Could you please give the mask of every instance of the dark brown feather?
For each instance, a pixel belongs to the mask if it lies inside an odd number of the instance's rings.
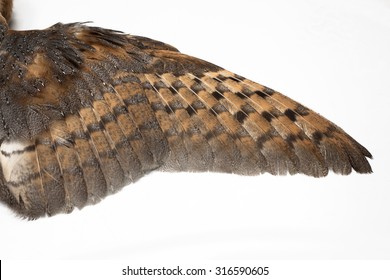
[[[329,170],[342,174],[349,174],[353,169],[360,173],[372,172],[366,157],[371,157],[370,153],[341,129],[311,110],[277,92],[208,62],[183,54],[173,47],[147,38],[127,35],[117,32],[76,23],[67,25],[59,24],[45,30],[27,31],[7,31],[0,45],[0,114],[2,121],[0,128],[1,149],[0,162],[0,199],[21,215],[31,218],[71,211],[97,202],[153,170],[180,171],[210,171],[252,175],[267,172],[273,174],[301,173],[316,177],[326,176]]]

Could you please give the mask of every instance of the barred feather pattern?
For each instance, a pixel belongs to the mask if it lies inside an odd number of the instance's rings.
[[[181,53],[172,46],[143,37],[127,35],[118,32],[76,23],[67,25],[57,24],[45,30],[25,31],[6,30],[0,49],[0,140],[0,200],[22,216],[32,219],[47,215],[71,212],[75,207],[80,208],[97,202],[154,170],[203,172],[207,171],[253,175],[266,172],[277,175],[302,173],[314,177],[326,176],[329,170],[342,174],[349,174],[353,169],[360,173],[371,173],[371,168],[366,158],[371,156],[368,151],[340,128],[318,114],[278,92],[210,63]]]

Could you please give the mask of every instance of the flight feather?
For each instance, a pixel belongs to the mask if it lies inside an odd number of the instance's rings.
[[[21,215],[31,218],[71,211],[97,202],[153,170],[172,171],[207,171],[253,175],[266,172],[277,175],[302,173],[314,177],[326,176],[329,170],[342,174],[348,174],[353,170],[360,173],[371,173],[371,168],[367,160],[371,155],[366,149],[340,128],[308,108],[273,90],[203,60],[181,53],[174,47],[148,38],[124,34],[120,32],[75,23],[71,24],[57,24],[45,30],[15,31],[7,29],[0,43],[0,165],[0,199]]]

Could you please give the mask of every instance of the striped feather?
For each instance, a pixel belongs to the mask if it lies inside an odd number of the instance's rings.
[[[0,75],[0,114],[3,124],[0,128],[0,165],[0,199],[21,215],[30,218],[69,212],[97,202],[154,170],[169,171],[218,172],[253,175],[267,172],[276,175],[301,173],[316,177],[326,176],[329,171],[346,175],[354,171],[361,173],[371,173],[371,167],[367,160],[371,155],[367,150],[341,129],[318,114],[278,92],[202,60],[181,53],[171,46],[146,38],[121,34],[115,31],[75,24],[58,24],[46,30],[16,32],[9,30],[1,43],[0,62],[4,70]]]

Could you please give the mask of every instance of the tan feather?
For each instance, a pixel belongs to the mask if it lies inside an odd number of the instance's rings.
[[[371,168],[366,158],[371,156],[369,152],[341,129],[318,114],[278,92],[202,60],[181,53],[171,46],[143,37],[127,35],[114,31],[77,24],[58,24],[45,30],[15,32],[2,23],[5,34],[0,43],[0,66],[5,70],[0,73],[0,116],[3,122],[0,126],[0,172],[0,199],[21,215],[31,218],[71,211],[97,202],[153,170],[202,172],[207,171],[254,175],[266,172],[277,175],[301,173],[316,177],[326,176],[329,170],[342,174],[349,174],[353,169],[360,173],[371,173]]]

